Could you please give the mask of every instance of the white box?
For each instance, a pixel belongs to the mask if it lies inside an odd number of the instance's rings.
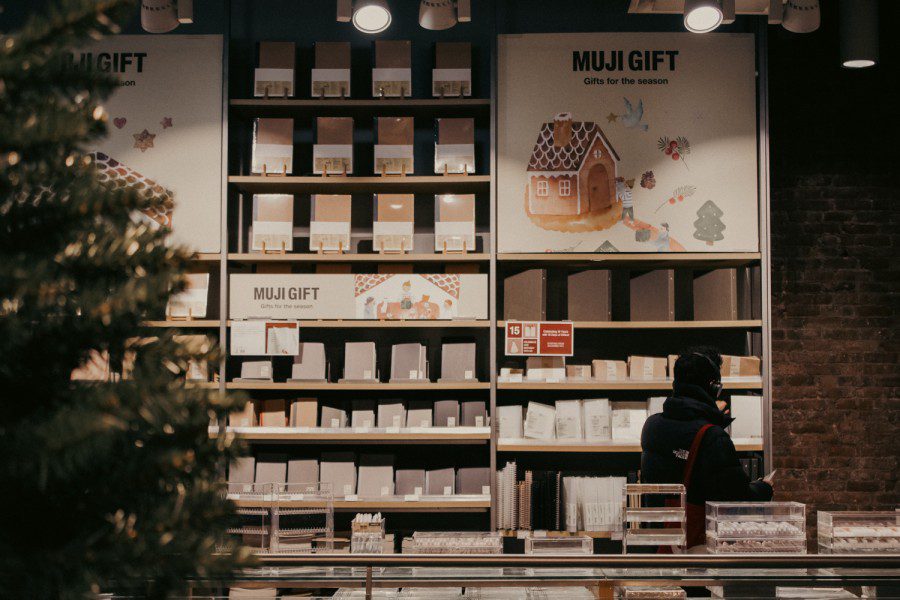
[[[647,418],[647,402],[615,402],[612,408],[612,439],[615,441],[640,441],[643,426]]]
[[[762,396],[743,396],[733,395],[730,400],[731,406],[731,416],[735,419],[731,425],[731,438],[746,438],[761,439],[763,435],[762,408]]]
[[[556,415],[555,418],[556,439],[572,439],[579,440],[584,438],[583,417],[583,409],[581,400],[558,400],[555,404]]]
[[[555,439],[555,425],[556,411],[554,407],[535,402],[529,402],[527,406],[526,416],[524,426],[524,437],[535,439]]]
[[[584,425],[585,439],[595,441],[604,441],[611,439],[611,414],[610,401],[607,399],[587,399],[583,401]]]

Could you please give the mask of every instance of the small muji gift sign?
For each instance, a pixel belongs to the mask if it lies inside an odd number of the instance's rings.
[[[574,324],[570,321],[551,322],[545,321],[507,321],[505,335],[505,355],[510,356],[572,356],[574,345]]]

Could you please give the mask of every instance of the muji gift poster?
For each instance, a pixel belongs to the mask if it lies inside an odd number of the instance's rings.
[[[152,35],[122,35],[108,38],[72,53],[72,68],[102,70],[119,76],[119,87],[104,105],[108,114],[108,136],[93,147],[101,178],[124,185],[150,189],[166,198],[167,206],[159,213],[143,215],[149,223],[172,228],[172,242],[186,246],[196,252],[220,252],[220,215],[222,178],[222,36]]]
[[[715,252],[758,251],[758,196],[754,42],[751,34],[586,33],[501,36],[499,44],[498,201],[499,252]]]

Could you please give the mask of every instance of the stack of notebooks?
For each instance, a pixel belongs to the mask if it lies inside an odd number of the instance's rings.
[[[560,400],[551,405],[530,401],[524,411],[521,405],[497,406],[498,430],[500,439],[519,439],[585,441],[639,441],[643,425],[650,413],[661,412],[664,398],[656,397],[649,402],[611,402],[607,399]]]

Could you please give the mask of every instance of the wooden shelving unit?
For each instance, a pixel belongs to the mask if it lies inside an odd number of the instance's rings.
[[[391,383],[387,382],[379,383],[291,382],[239,381],[229,381],[226,385],[226,389],[259,390],[348,391],[412,391],[445,390],[459,391],[470,390],[490,390],[490,382],[471,382],[447,383],[431,382]]]
[[[603,267],[613,267],[632,266],[646,268],[701,267],[719,268],[745,266],[759,262],[761,254],[757,252],[735,253],[685,253],[659,254],[639,253],[498,253],[497,262],[519,266],[526,265],[544,265],[571,268],[577,268],[586,266]]]
[[[243,115],[254,117],[262,116],[297,117],[315,116],[326,113],[330,116],[342,116],[401,115],[414,114],[422,116],[473,116],[487,113],[490,109],[491,103],[490,99],[474,98],[429,98],[331,99],[311,99],[295,98],[279,99],[243,98],[230,100],[230,106],[233,112]]]
[[[501,382],[497,384],[497,390],[536,390],[553,391],[576,390],[609,391],[616,390],[634,390],[667,391],[672,389],[672,380],[653,380],[649,381],[629,380],[608,382],[592,381],[575,381],[555,383],[539,382]],[[749,390],[762,389],[762,378],[741,378],[729,379],[725,378],[723,382],[724,389],[731,390]]]
[[[759,329],[762,325],[762,321],[757,319],[743,320],[701,321],[582,321],[574,322],[575,329],[624,330],[663,329]],[[506,325],[507,321],[498,321],[497,326],[503,329]]]
[[[424,254],[418,253],[396,254],[356,254],[352,253],[340,254],[297,253],[275,254],[250,253],[228,253],[228,261],[247,263],[343,263],[437,263],[435,264],[486,262],[490,261],[490,254],[482,253],[452,254]]]
[[[200,328],[219,328],[221,323],[219,319],[203,319],[201,320],[154,320],[142,322],[144,326],[155,328],[177,328],[181,329]]]
[[[334,508],[335,512],[392,512],[415,513],[422,512],[431,513],[450,512],[455,513],[478,512],[487,512],[491,506],[490,500],[419,500],[415,501],[397,500],[378,501],[360,500],[334,500]],[[293,500],[278,500],[276,505],[286,508],[294,508],[317,507],[322,505],[313,501]],[[234,501],[237,507],[270,507],[275,505],[277,501],[267,500],[245,500],[239,499]]]
[[[568,444],[565,440],[546,441],[526,439],[521,440],[499,439],[497,446],[498,452],[519,453],[596,453],[600,454],[611,453],[640,453],[642,449],[639,441],[627,442],[604,442],[590,443],[574,441]],[[762,442],[755,442],[735,440],[735,446],[738,451],[762,451]]]
[[[489,429],[482,432],[472,433],[455,433],[442,431],[431,433],[411,433],[407,432],[395,433],[360,433],[349,431],[345,433],[337,432],[307,433],[309,432],[288,433],[263,431],[255,432],[230,432],[236,437],[249,442],[258,442],[304,444],[405,444],[426,445],[437,444],[480,445],[488,443],[491,435]],[[220,434],[211,431],[209,436],[214,437]]]
[[[386,177],[370,176],[335,177],[331,178],[308,176],[280,176],[236,175],[228,177],[228,182],[243,192],[254,194],[261,193],[306,194],[312,193],[335,194],[370,193],[464,193],[487,192],[492,178],[488,175],[462,175],[390,176]]]

